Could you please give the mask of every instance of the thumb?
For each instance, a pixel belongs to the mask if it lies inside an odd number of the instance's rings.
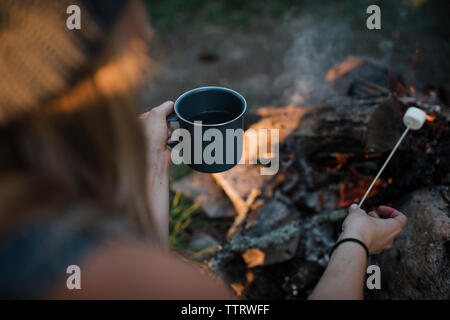
[[[168,116],[172,111],[173,113],[174,106],[174,102],[170,101],[167,101],[162,104],[154,108],[158,113],[162,113],[164,116]]]

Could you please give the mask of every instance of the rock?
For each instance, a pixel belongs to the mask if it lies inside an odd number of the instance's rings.
[[[219,244],[219,242],[211,236],[207,234],[201,232],[197,232],[193,235],[192,239],[189,244],[189,248],[194,251],[202,251],[208,249],[214,250]]]
[[[329,251],[335,243],[334,233],[334,229],[332,225],[322,225],[314,227],[305,234],[304,244],[305,248],[305,257],[307,261],[314,262],[322,267],[326,267],[329,261]]]
[[[284,294],[286,295],[286,299],[307,299],[313,288],[319,280],[323,272],[323,267],[321,267],[315,263],[307,261],[303,261],[301,265],[298,266],[297,271],[295,275],[291,277],[286,276],[283,284]]]
[[[233,217],[235,213],[233,206],[219,186],[218,186],[210,175],[193,171],[192,173],[181,179],[171,184],[172,190],[180,192],[198,202],[209,218],[222,218]]]
[[[288,225],[296,226],[299,221],[299,213],[293,210],[283,202],[276,198],[268,202],[262,209],[256,222],[251,229],[248,229],[247,236],[256,237],[260,237],[271,234],[272,231],[277,230],[281,227]],[[296,232],[289,238],[277,243],[276,241],[272,244],[268,245],[264,250],[265,255],[264,266],[289,260],[295,255],[299,240],[300,232]]]
[[[410,195],[408,200],[398,209],[408,216],[408,224],[395,241],[393,248],[371,258],[370,264],[377,264],[381,270],[381,290],[373,290],[367,293],[370,298],[383,299],[450,299],[450,266],[449,262],[450,254],[450,231],[449,206],[437,188],[419,190]]]

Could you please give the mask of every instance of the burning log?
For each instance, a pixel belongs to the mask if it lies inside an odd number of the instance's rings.
[[[382,95],[388,96],[391,92],[399,92],[399,90],[405,91],[404,86],[393,76],[391,71],[385,67],[371,60],[365,59],[358,57],[348,57],[344,62],[336,64],[326,73],[325,80],[334,90],[341,95],[347,95],[360,98],[376,97]]]
[[[402,105],[392,97],[384,98],[385,97],[367,100],[355,100],[347,98],[343,98],[327,102],[311,108],[302,119],[301,125],[293,132],[286,143],[290,151],[300,157],[305,156],[310,159],[325,154],[357,154],[386,152],[395,144],[396,138],[402,133],[402,126],[398,119],[401,119]]]

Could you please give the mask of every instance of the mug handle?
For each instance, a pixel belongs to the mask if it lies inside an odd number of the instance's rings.
[[[173,112],[166,117],[166,121],[169,122],[174,122],[178,121],[178,118],[174,110]],[[178,142],[167,143],[167,145],[169,148],[173,148],[176,144],[180,143],[177,141]]]

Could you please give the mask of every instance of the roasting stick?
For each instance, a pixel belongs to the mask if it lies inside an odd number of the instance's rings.
[[[400,138],[397,142],[393,149],[381,168],[378,173],[373,180],[363,197],[360,202],[358,206],[361,207],[366,198],[374,186],[383,171],[394,154],[404,138],[411,128],[408,126],[405,130]]]
[[[415,130],[419,130],[422,126],[426,118],[426,114],[421,109],[414,107],[410,107],[406,112],[403,118],[403,121],[406,127],[406,128],[399,140],[397,142],[390,154],[379,171],[375,177],[361,200],[358,205],[358,207],[361,207],[365,200],[376,183],[381,174],[389,162],[403,140],[409,131],[410,129]]]

